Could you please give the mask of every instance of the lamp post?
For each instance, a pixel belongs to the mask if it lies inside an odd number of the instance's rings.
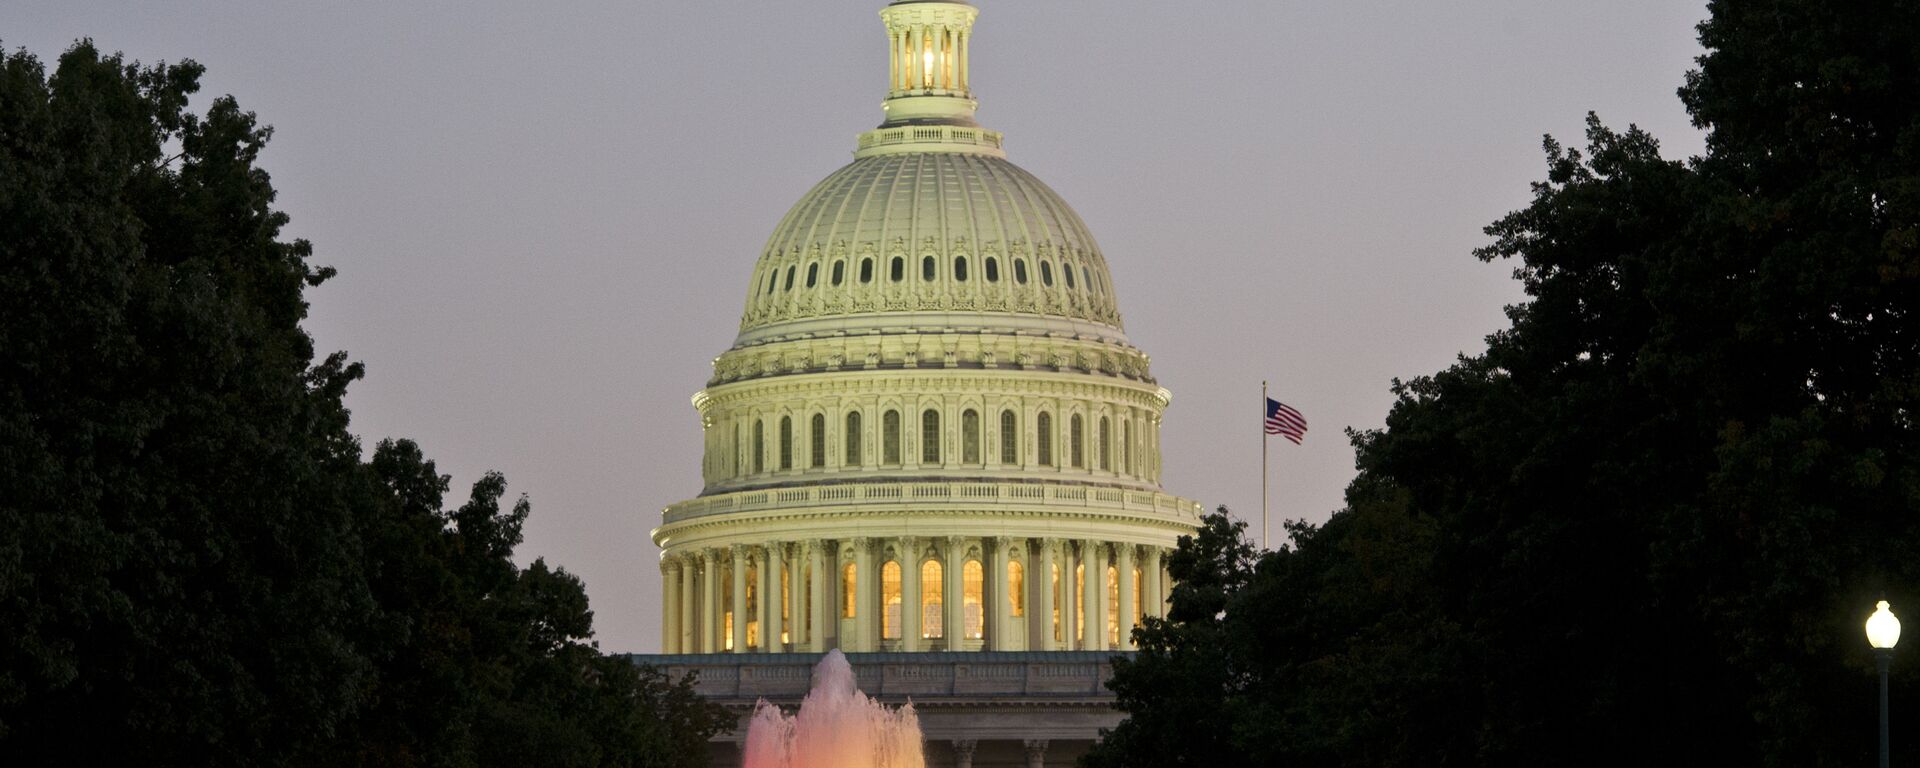
[[[1880,683],[1879,692],[1879,768],[1889,768],[1888,685],[1889,668],[1893,650],[1900,636],[1900,621],[1890,612],[1888,601],[1882,600],[1877,603],[1877,610],[1866,620],[1865,629],[1870,645],[1874,648],[1877,659]]]

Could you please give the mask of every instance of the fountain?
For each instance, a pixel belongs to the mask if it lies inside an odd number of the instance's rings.
[[[764,699],[759,701],[747,732],[744,767],[749,768],[925,768],[920,729],[911,702],[894,711],[858,691],[851,666],[839,650],[832,650],[813,669],[811,690],[791,717]]]

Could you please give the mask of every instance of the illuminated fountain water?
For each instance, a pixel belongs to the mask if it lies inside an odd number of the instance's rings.
[[[811,690],[791,717],[763,699],[758,704],[746,736],[745,768],[925,768],[920,729],[911,702],[894,711],[858,691],[852,669],[841,651],[831,650],[813,669]]]

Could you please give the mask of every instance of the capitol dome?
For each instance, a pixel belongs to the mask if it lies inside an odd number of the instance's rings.
[[[1002,135],[976,123],[968,54],[976,8],[948,0],[896,0],[880,12],[887,29],[890,79],[882,125],[859,136],[853,160],[808,191],[778,223],[753,268],[738,335],[693,401],[704,426],[703,491],[665,509],[652,538],[663,550],[665,652],[1125,650],[1140,619],[1162,614],[1170,588],[1162,555],[1198,524],[1198,505],[1160,489],[1159,427],[1172,395],[1153,380],[1148,358],[1125,337],[1108,267],[1086,225],[1052,189],[1005,158]]]

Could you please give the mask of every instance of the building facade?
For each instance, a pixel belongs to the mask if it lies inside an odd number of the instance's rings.
[[[861,663],[901,666],[920,653],[976,653],[977,663],[1017,667],[1031,654],[1127,651],[1135,624],[1162,612],[1170,589],[1164,554],[1198,523],[1199,506],[1160,489],[1160,425],[1172,396],[1150,375],[1148,357],[1127,340],[1105,261],[1084,223],[1054,191],[1005,158],[1001,135],[976,123],[969,52],[976,7],[947,0],[896,0],[883,9],[890,82],[882,125],[859,136],[853,161],[814,186],[779,222],[749,277],[739,334],[693,402],[704,428],[703,489],[699,497],[668,506],[652,537],[661,550],[664,665],[719,664],[751,678],[755,663],[783,669],[795,655],[840,649]],[[1074,706],[1108,695],[1097,685]]]

